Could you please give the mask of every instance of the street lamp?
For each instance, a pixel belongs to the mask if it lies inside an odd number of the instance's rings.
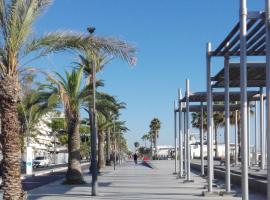
[[[115,125],[115,119],[113,123],[114,135],[114,171],[116,168],[116,138]]]
[[[93,98],[92,118],[92,125],[91,144],[91,165],[92,183],[92,196],[96,196],[97,194],[97,182],[98,176],[97,178],[98,173],[97,166],[97,151],[96,147],[97,143],[97,135],[96,116],[96,81],[95,77],[96,71],[96,64],[94,60],[93,59],[93,63],[92,68],[93,66],[92,73],[92,84],[93,94]],[[94,33],[95,29],[94,27],[88,27],[87,30],[90,34],[91,35]]]

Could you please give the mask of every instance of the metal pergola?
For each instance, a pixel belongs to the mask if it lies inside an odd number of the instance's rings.
[[[204,103],[200,101],[200,105],[190,105],[189,108],[189,112],[196,112],[201,114],[200,125],[200,141],[201,147],[200,151],[201,159],[201,175],[204,176],[204,153],[203,155],[204,150],[203,143],[204,145],[203,136],[203,125],[204,117],[203,113],[207,110],[207,106],[202,104]],[[224,105],[213,105],[213,111],[216,112],[224,112],[225,110],[225,109]],[[240,110],[240,105],[238,104],[230,104],[230,110],[232,111],[236,111]],[[179,112],[179,119],[181,115],[181,113],[186,113],[187,111],[186,107],[183,107],[182,110],[179,106],[179,109],[175,111],[178,112]],[[183,170],[180,166],[179,168],[179,176],[182,177],[183,175]],[[179,127],[182,127],[182,121],[179,121]],[[179,154],[181,156],[182,156],[182,152],[180,147]],[[236,136],[234,137],[237,137],[237,129],[235,132]],[[237,159],[237,152],[235,155],[235,159]],[[192,101],[195,102],[197,101]],[[188,157],[187,159],[189,159]]]
[[[190,105],[189,108],[189,112],[202,112],[200,111],[206,112],[207,110],[207,106],[205,105]],[[224,112],[225,110],[224,105],[219,104],[217,105],[213,105],[213,111],[216,112]],[[240,110],[240,104],[230,104],[230,111],[233,111]],[[187,109],[184,106],[181,111],[185,113]],[[201,103],[203,103],[202,101]],[[179,112],[178,110],[177,112]]]
[[[207,92],[193,92],[195,93],[190,93],[189,100],[189,102],[207,102]],[[225,97],[226,93],[224,92],[212,92],[212,98],[214,102],[224,102]],[[234,91],[235,92],[230,92],[230,97],[229,97],[231,102],[240,101],[241,99],[241,94],[240,92]],[[249,91],[248,90],[247,95],[249,101],[254,101],[258,99],[258,97],[257,95],[261,92],[257,91]],[[186,102],[186,97],[182,97],[181,102]]]
[[[261,152],[262,150],[261,157],[261,169],[263,170],[265,167],[266,151],[265,153],[266,146],[265,141],[264,118],[264,100],[265,96],[263,94],[263,89],[266,85],[266,66],[265,62],[250,62],[248,63],[247,64],[247,87],[259,87],[260,89],[260,94],[258,98],[260,102],[260,136],[261,134],[260,140]],[[236,87],[240,87],[240,63],[229,63],[228,68],[229,66],[229,87],[232,88]],[[211,80],[215,82],[212,87],[215,88],[223,88],[225,84],[224,76],[225,74],[225,68],[222,68]],[[255,154],[255,163],[257,163],[257,151]],[[248,166],[250,166],[250,161],[249,156],[248,157]],[[250,136],[249,129],[248,130],[248,141]],[[255,138],[257,138],[256,131],[255,132]],[[249,151],[249,147],[248,149],[248,155],[250,156]],[[249,119],[247,122],[249,127]],[[249,141],[248,143],[248,147],[249,145]],[[256,113],[256,108],[255,111]],[[249,111],[248,114],[249,116]]]
[[[203,103],[207,101],[207,92],[197,92],[193,93],[189,91],[189,87],[187,86],[186,96],[182,98],[179,98],[179,105],[178,110],[175,104],[175,136],[176,134],[176,112],[179,112],[179,142],[181,139],[182,127],[184,127],[184,132],[185,140],[184,145],[185,153],[184,158],[185,156],[185,168],[187,176],[187,181],[191,181],[189,174],[190,174],[190,156],[188,153],[190,152],[189,145],[189,119],[188,121],[189,112],[196,112],[200,111],[202,117],[204,111],[208,109],[208,106],[204,106]],[[214,102],[223,102],[226,96],[226,92],[212,92],[212,98]],[[247,93],[248,101],[255,101],[259,99],[258,95],[260,91],[248,91]],[[241,92],[231,92],[229,98],[229,102],[236,102],[241,100]],[[209,149],[209,145],[212,141],[210,143],[208,139],[208,172],[209,174],[210,164],[211,157],[213,160],[212,151],[213,147]],[[225,106],[223,105],[213,105],[212,108],[213,111],[226,111]],[[203,146],[201,145],[201,174],[204,175],[204,169],[203,150]],[[240,109],[240,105],[234,104],[228,104],[231,111],[236,111]],[[226,177],[227,183],[229,178],[230,174],[230,160],[226,169]],[[183,178],[183,170],[182,165],[180,160],[179,167],[179,177]],[[229,142],[227,141],[225,149],[226,155],[229,154]],[[182,149],[181,142],[179,145],[179,158],[183,157],[182,153]],[[184,112],[186,120],[184,120],[184,125],[182,125],[182,112]],[[196,102],[201,104],[199,105],[189,105],[190,102]],[[201,142],[203,145],[202,137],[203,131],[201,128],[200,132]],[[183,103],[187,103],[184,108]],[[237,151],[235,155],[237,161]],[[201,123],[204,122],[202,118]],[[187,85],[190,83],[187,81]],[[234,132],[237,134],[237,131]],[[181,96],[181,92],[179,96]],[[237,136],[234,137],[237,138]],[[176,159],[175,162],[176,164]],[[209,175],[208,178],[209,180]]]
[[[247,87],[265,87],[266,85],[266,66],[265,62],[248,62],[247,65]],[[236,63],[229,63],[229,87],[233,88],[234,87],[240,87],[240,63],[238,62]],[[224,78],[225,72],[225,68],[222,68],[215,76],[210,79],[215,82],[212,87],[215,88],[224,88],[225,86]]]
[[[226,143],[229,138],[229,95],[229,61],[230,57],[240,57],[240,77],[241,105],[241,128],[242,160],[241,158],[242,166],[242,199],[247,200],[249,199],[248,188],[248,167],[247,130],[248,126],[247,119],[247,108],[248,104],[247,87],[247,56],[265,56],[266,60],[266,107],[267,105],[266,114],[266,126],[267,140],[270,141],[270,112],[269,108],[270,104],[270,0],[265,0],[265,12],[256,11],[248,12],[247,7],[247,0],[239,0],[240,4],[239,21],[216,49],[212,50],[211,43],[207,43],[206,52],[207,89],[207,102],[208,132],[209,148],[210,150],[212,146],[212,110],[212,95],[211,72],[211,59],[214,57],[224,57],[224,86],[226,95],[225,100],[225,113],[226,123],[225,127]],[[208,192],[212,192],[213,168],[213,161],[211,157],[209,168]],[[267,176],[268,177],[267,188],[268,194],[267,199],[270,200],[270,167],[269,166]],[[230,182],[226,181],[226,192],[230,192]],[[268,142],[267,154],[270,155],[270,144]],[[268,167],[270,164],[270,156],[268,156],[267,159]],[[226,163],[229,162],[229,157],[226,155]],[[229,177],[226,179],[229,181]]]

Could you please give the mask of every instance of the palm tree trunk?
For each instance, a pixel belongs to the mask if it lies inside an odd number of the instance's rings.
[[[3,183],[3,189],[4,191],[3,198],[9,200],[25,199],[26,197],[22,187],[20,176],[21,175],[20,170],[21,148],[20,137],[19,132],[19,124],[18,119],[17,106],[19,99],[19,85],[16,77],[6,77],[0,81],[0,107],[2,116],[1,120],[2,140],[1,138],[3,157],[3,171],[2,175]]]
[[[157,160],[157,132],[155,132],[155,139],[154,143],[155,147],[155,152],[154,155],[155,153],[154,157],[155,155],[155,160]]]
[[[104,135],[103,131],[99,131],[98,136],[98,168],[99,170],[105,167],[104,151]]]
[[[68,151],[69,155],[68,162],[68,169],[66,175],[66,179],[65,183],[70,184],[80,184],[85,183],[83,179],[80,161],[81,161],[80,148],[80,143],[79,124],[79,113],[73,113],[72,112],[73,116],[68,118],[68,126],[67,130],[68,136]]]
[[[151,151],[150,154],[152,160],[153,157],[153,140],[151,135],[150,140],[150,147]]]
[[[218,153],[218,136],[217,129],[217,125],[214,125],[215,133],[215,145],[216,149],[215,154],[215,158],[217,158],[219,154]]]
[[[240,121],[239,119],[237,123],[238,125],[238,158],[241,158],[241,132]],[[238,120],[239,118],[241,116],[238,116]]]
[[[111,166],[111,162],[110,158],[111,152],[111,141],[110,136],[111,138],[110,134],[111,136],[110,130],[111,132],[110,128],[108,128],[106,136],[107,147],[106,160],[106,166]]]

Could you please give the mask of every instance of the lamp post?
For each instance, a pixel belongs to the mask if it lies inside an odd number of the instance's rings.
[[[92,65],[93,69],[92,70],[92,87],[93,93],[92,112],[92,125],[91,144],[91,165],[92,183],[92,196],[96,196],[97,194],[97,188],[98,186],[97,182],[98,177],[97,176],[98,172],[97,167],[97,147],[96,149],[97,141],[97,135],[96,116],[96,73],[96,65],[95,60]],[[87,30],[90,34],[91,35],[94,33],[95,29],[94,27],[88,27]]]
[[[116,170],[116,138],[115,125],[115,120],[117,119],[114,119],[113,125],[114,139],[114,170]]]

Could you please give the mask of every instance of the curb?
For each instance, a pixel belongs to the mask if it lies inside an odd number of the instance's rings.
[[[62,167],[46,170],[37,172],[29,176],[39,176],[52,173],[62,171],[67,169],[69,167],[67,166],[63,167]],[[81,167],[88,165],[90,164],[88,163],[81,163]],[[25,175],[25,177],[30,177],[26,175]]]
[[[25,175],[27,174],[21,175],[21,180],[23,180],[27,178],[35,176],[39,176],[52,173],[57,172],[58,172],[62,171],[67,170],[68,166],[64,166],[66,167],[61,167],[52,169],[44,170],[37,172],[35,172],[31,175]],[[81,167],[86,166],[90,164],[90,162],[86,162],[88,163],[81,163]],[[2,184],[2,180],[0,177],[0,184]]]

